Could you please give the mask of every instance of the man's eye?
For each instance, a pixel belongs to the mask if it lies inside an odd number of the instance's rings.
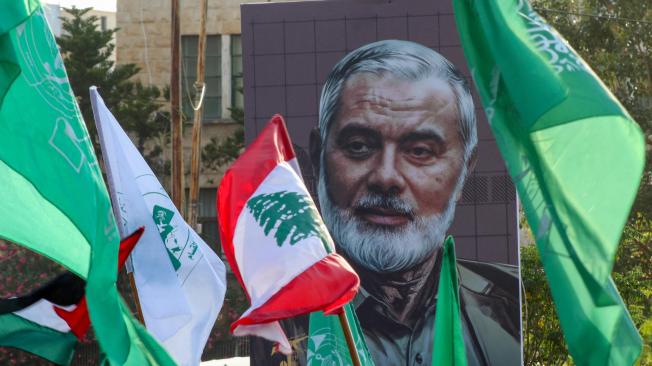
[[[425,147],[414,147],[409,150],[409,151],[412,156],[419,158],[424,158],[434,156],[434,152],[430,149]]]
[[[361,141],[352,141],[352,142],[347,143],[346,148],[350,153],[358,155],[365,154],[369,152],[370,148],[367,144]]]

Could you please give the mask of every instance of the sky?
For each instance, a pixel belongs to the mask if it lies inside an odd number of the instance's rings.
[[[46,3],[53,4],[58,4],[63,7],[72,7],[73,5],[79,8],[92,7],[98,10],[109,11],[116,12],[116,0],[41,0]]]

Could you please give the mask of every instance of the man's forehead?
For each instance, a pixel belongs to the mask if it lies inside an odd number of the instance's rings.
[[[389,121],[410,126],[410,122],[423,122],[433,120],[457,123],[457,107],[455,95],[449,83],[441,77],[433,76],[418,80],[410,80],[389,74],[378,75],[367,73],[361,73],[353,76],[347,80],[342,90],[339,109],[334,122],[340,128],[345,124],[353,119],[360,123],[382,124]]]
[[[379,73],[361,72],[348,77],[343,85],[342,94],[346,92],[359,92],[365,90],[383,90],[387,91],[394,90],[400,90],[403,96],[413,96],[419,93],[431,91],[442,93],[452,93],[449,81],[444,77],[436,75],[425,75],[420,78],[410,78],[388,72]]]

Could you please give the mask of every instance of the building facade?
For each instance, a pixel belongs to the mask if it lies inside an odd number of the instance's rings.
[[[207,37],[205,72],[206,90],[204,101],[202,135],[202,149],[214,139],[219,142],[232,135],[241,126],[233,121],[231,109],[244,107],[242,92],[242,61],[240,4],[248,1],[228,0],[208,0],[208,6],[206,27]],[[116,55],[118,64],[134,63],[141,70],[137,76],[144,85],[155,85],[163,90],[169,86],[171,73],[171,0],[117,0],[116,26],[120,29],[116,35]],[[186,190],[188,186],[193,108],[191,104],[195,102],[193,85],[196,78],[197,48],[200,18],[200,0],[183,0],[180,7],[181,61],[181,93],[183,114],[187,121],[184,125],[184,168],[186,172]],[[200,184],[199,221],[202,225],[202,235],[213,248],[219,248],[215,207],[215,190],[226,167],[220,167],[214,170],[201,169]]]
[[[62,24],[62,18],[67,19],[71,19],[72,15],[66,11],[64,7],[54,3],[45,3],[43,7],[46,17],[53,33],[56,37],[60,37],[63,31]],[[104,31],[116,28],[116,12],[95,9],[91,9],[86,13],[86,17],[94,16],[97,17],[97,29]],[[116,56],[114,52],[109,59],[115,62],[116,60]],[[112,44],[115,44],[116,36],[115,33],[112,40]]]

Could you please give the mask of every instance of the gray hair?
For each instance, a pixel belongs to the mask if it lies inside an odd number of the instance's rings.
[[[369,73],[379,76],[388,73],[403,79],[415,81],[422,80],[435,76],[447,81],[452,89],[457,101],[457,108],[459,116],[459,135],[464,146],[464,162],[468,162],[477,144],[476,117],[472,97],[465,77],[446,59],[434,50],[413,42],[396,40],[384,40],[365,45],[355,50],[347,55],[337,63],[330,73],[322,90],[319,108],[319,124],[322,146],[326,141],[330,127],[340,108],[340,95],[347,80],[357,73]]]

